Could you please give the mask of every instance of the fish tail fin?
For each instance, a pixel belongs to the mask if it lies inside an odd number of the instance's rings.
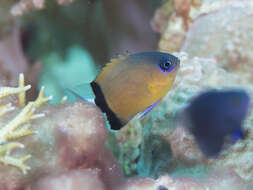
[[[210,137],[195,136],[195,139],[200,149],[204,154],[207,157],[217,157],[223,148],[225,140],[223,135],[214,135]]]
[[[90,102],[94,103],[95,96],[92,89],[90,85],[90,83],[83,83],[85,84],[78,85],[74,87],[65,89],[65,92],[64,92],[68,97],[71,100],[75,100],[77,98],[81,100]]]

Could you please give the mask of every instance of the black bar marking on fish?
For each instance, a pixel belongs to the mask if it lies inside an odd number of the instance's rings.
[[[117,116],[109,107],[106,101],[101,88],[98,83],[94,82],[92,82],[91,85],[93,91],[95,95],[95,103],[102,111],[102,112],[106,113],[108,121],[109,121],[112,130],[118,130],[123,127],[123,125],[119,118]]]

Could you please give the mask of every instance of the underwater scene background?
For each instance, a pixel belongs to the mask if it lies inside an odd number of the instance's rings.
[[[253,37],[253,2],[248,0],[97,0],[0,0],[0,190],[133,190],[253,190],[253,117],[252,112],[253,82],[253,57],[251,41]]]

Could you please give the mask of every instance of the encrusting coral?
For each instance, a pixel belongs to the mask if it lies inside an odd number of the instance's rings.
[[[161,33],[161,38],[159,44],[159,49],[162,51],[171,52],[182,51],[188,53],[189,57],[197,57],[214,58],[224,69],[238,73],[242,77],[247,78],[252,81],[252,56],[250,39],[252,39],[252,21],[253,3],[249,0],[239,1],[241,0],[215,0],[211,1],[207,0],[199,1],[195,1],[173,0],[172,4],[171,1],[167,1],[156,13],[152,23],[154,31]],[[186,22],[188,27],[184,27]],[[183,4],[185,6],[178,6]],[[172,5],[172,9],[169,5]]]
[[[106,186],[105,185],[101,179],[101,170],[97,169],[89,169],[85,170],[81,169],[83,170],[76,170],[61,174],[61,175],[48,176],[40,180],[34,185],[33,189],[36,190],[56,190],[60,189],[65,190],[74,190],[85,189],[89,190],[96,188],[96,190],[106,190]]]
[[[182,51],[187,52],[190,57],[198,56],[216,59],[222,67],[229,71],[238,73],[242,77],[246,78],[253,81],[252,72],[252,62],[253,58],[251,48],[252,50],[252,45],[249,40],[252,39],[253,35],[252,19],[253,5],[252,1],[232,1],[232,2],[225,4],[214,11],[208,12],[208,14],[199,16],[192,24],[191,28],[187,33],[181,48]]]
[[[186,177],[177,178],[173,178],[168,175],[163,175],[159,177],[159,178],[155,180],[150,178],[131,179],[121,186],[118,190],[155,190],[205,190],[221,190],[219,189],[228,190],[250,190],[253,186],[252,182],[248,184],[231,170],[226,170],[224,171],[219,171],[213,172],[207,177],[203,179],[186,178]]]

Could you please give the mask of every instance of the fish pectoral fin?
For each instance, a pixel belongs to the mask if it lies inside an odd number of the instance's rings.
[[[149,91],[153,91],[153,90],[155,86],[155,84],[151,83],[148,84],[149,88]]]
[[[148,86],[148,90],[150,94],[155,95],[158,93],[157,88],[157,84],[151,83],[149,83]]]
[[[138,113],[137,118],[138,119],[142,119],[156,106],[159,102],[160,101],[156,101],[155,103],[151,105],[142,112]]]
[[[65,89],[64,92],[68,97],[68,98],[72,96],[70,95],[75,95],[73,96],[78,98],[78,99],[92,103],[94,103],[95,96],[92,89],[90,85],[90,83],[86,83],[88,84],[82,84],[74,87],[70,89],[70,88]]]

